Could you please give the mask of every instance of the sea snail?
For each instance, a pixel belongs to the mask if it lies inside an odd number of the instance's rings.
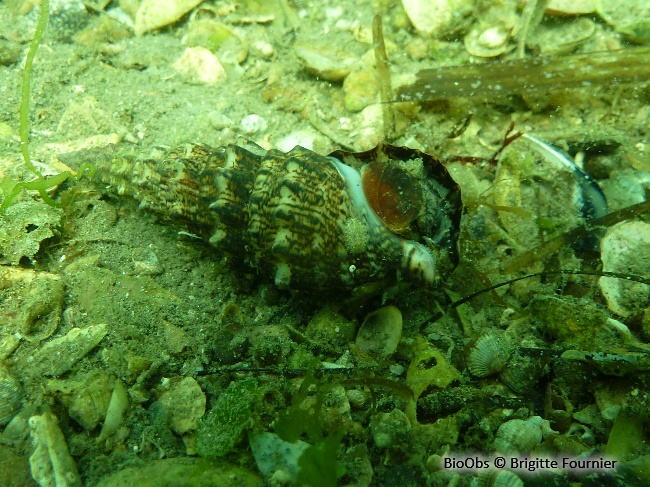
[[[286,153],[275,150],[266,151],[254,144],[232,145],[214,148],[201,144],[189,144],[146,157],[114,145],[62,155],[59,159],[73,167],[88,162],[96,168],[92,178],[107,185],[107,191],[132,197],[140,201],[140,206],[167,220],[183,223],[215,247],[232,255],[251,271],[283,288],[314,290],[345,290],[377,281],[403,279],[429,286],[437,285],[458,263],[457,242],[462,208],[459,188],[440,161],[420,151],[381,143],[372,150],[357,153],[338,151],[324,156],[298,146]]]

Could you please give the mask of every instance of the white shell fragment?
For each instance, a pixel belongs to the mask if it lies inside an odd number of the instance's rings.
[[[351,71],[357,62],[355,58],[343,52],[324,47],[300,45],[294,48],[297,56],[306,70],[319,78],[327,81],[338,82],[342,81]]]
[[[111,390],[114,386],[114,377],[108,372],[96,369],[87,374],[67,379],[51,379],[45,385],[46,391],[56,394],[59,401],[66,406],[70,417],[88,432],[94,430],[100,422],[104,420],[111,398]]]
[[[196,83],[215,84],[224,81],[227,77],[225,70],[215,55],[209,50],[203,47],[189,47],[173,65],[178,72],[187,76],[190,82]]]
[[[206,404],[206,397],[196,380],[190,377],[186,377],[180,381],[172,384],[169,390],[165,391],[159,399],[160,404],[164,407],[169,423],[171,429],[179,434],[184,434],[198,427],[197,421],[204,415]]]
[[[369,314],[364,321],[359,330],[355,341],[356,345],[363,351],[374,358],[381,359],[388,357],[396,351],[402,332],[402,316],[400,310],[393,306],[386,306],[375,311]]]
[[[246,134],[251,135],[257,133],[264,132],[268,127],[268,122],[264,118],[259,115],[255,114],[249,114],[242,119],[240,124],[242,131]]]
[[[511,30],[503,26],[493,26],[486,28],[479,26],[473,29],[464,37],[464,44],[467,51],[473,56],[486,58],[495,57],[505,53],[508,49],[508,42],[510,38]]]
[[[89,326],[85,328],[74,328],[67,335],[53,340],[45,344],[33,357],[33,361],[28,364],[27,368],[33,376],[41,375],[56,376],[61,375],[72,368],[72,366],[94,348],[104,337],[108,332],[106,323],[93,326]]]
[[[29,421],[30,433],[36,449],[29,459],[32,477],[37,481],[40,486],[73,487],[82,485],[75,463],[70,454],[64,437],[58,425],[56,417],[47,412],[42,415],[30,417]]]
[[[129,406],[128,394],[125,387],[122,382],[118,379],[115,383],[111,398],[106,414],[103,426],[97,441],[99,443],[105,440],[117,432],[123,421],[124,415]]]
[[[136,14],[135,25],[135,32],[138,36],[150,31],[172,24],[177,21],[184,15],[200,4],[202,0],[143,0]]]
[[[601,257],[604,272],[615,272],[643,276],[650,275],[650,224],[639,221],[631,221],[621,223],[610,228],[601,242]],[[609,277],[600,277],[599,284],[610,310],[620,316],[627,317],[648,302],[650,294],[650,286],[640,283]]]
[[[402,0],[403,7],[416,30],[423,34],[435,36],[443,34],[453,29],[453,25],[461,19],[468,10],[472,8],[472,3],[464,0]]]
[[[551,0],[547,5],[545,13],[548,15],[583,15],[595,13],[598,1],[594,0]]]

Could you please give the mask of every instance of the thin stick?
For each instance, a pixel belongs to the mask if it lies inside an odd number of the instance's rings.
[[[526,93],[603,85],[617,86],[622,83],[643,83],[650,80],[650,48],[645,46],[610,52],[596,52],[564,56],[531,58],[481,63],[421,70],[417,75],[417,79],[413,84],[400,87],[397,91],[397,101],[419,101],[455,97],[482,96],[488,98],[506,96],[515,93]]]
[[[390,141],[394,136],[395,129],[394,120],[393,94],[390,70],[384,42],[382,19],[380,15],[375,15],[373,19],[373,37],[374,51],[382,106],[384,127],[385,139]]]

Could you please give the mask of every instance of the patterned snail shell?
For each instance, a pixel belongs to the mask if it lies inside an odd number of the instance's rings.
[[[264,149],[249,143],[243,147],[235,145],[214,148],[201,144],[190,144],[170,150],[159,149],[149,158],[114,145],[62,155],[60,159],[73,168],[87,162],[96,168],[92,178],[107,185],[107,191],[136,198],[141,206],[166,220],[184,224],[215,247],[232,255],[260,276],[273,281],[280,288],[317,290],[328,289],[350,289],[376,281],[402,279],[433,286],[439,283],[458,263],[457,242],[462,209],[459,188],[442,164],[430,156],[419,151],[381,143],[373,150],[357,153],[339,151],[323,156],[298,146],[286,153]]]

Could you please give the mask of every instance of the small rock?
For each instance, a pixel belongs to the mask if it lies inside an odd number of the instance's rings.
[[[285,472],[288,477],[289,482],[276,485],[290,485],[289,481],[295,484],[295,478],[299,470],[298,463],[301,456],[310,445],[300,439],[294,442],[288,442],[281,439],[274,433],[267,432],[251,435],[250,440],[251,450],[259,470],[265,479],[272,485],[270,481],[272,476],[277,478],[277,472]]]
[[[19,43],[11,41],[4,39],[0,39],[0,65],[3,65],[7,66],[19,62],[21,58],[22,51],[22,47]]]
[[[346,78],[357,61],[352,57],[341,52],[330,48],[314,46],[303,46],[295,46],[295,52],[301,62],[306,70],[321,79],[333,82],[339,82]]]
[[[417,31],[424,35],[438,37],[448,34],[456,30],[458,26],[473,9],[473,2],[466,0],[402,0],[403,7],[411,22]]]
[[[266,131],[268,124],[266,120],[262,117],[256,114],[251,114],[246,116],[242,119],[240,124],[242,131],[246,134],[251,135],[257,133]]]
[[[308,130],[298,130],[293,132],[292,132],[276,142],[275,146],[280,150],[284,152],[288,152],[295,147],[299,146],[318,152],[322,152],[318,146],[319,145],[324,145],[323,137],[314,131]]]
[[[213,110],[207,113],[207,118],[210,124],[214,129],[219,130],[230,127],[234,125],[234,121],[230,118],[222,113],[215,110]]]
[[[80,377],[60,380],[54,379],[47,382],[44,386],[48,392],[57,394],[57,398],[68,408],[68,415],[87,431],[92,431],[105,418],[111,397],[111,391],[114,379],[110,373],[96,369],[87,374]]]
[[[42,416],[30,416],[29,422],[30,432],[35,448],[34,452],[29,459],[32,477],[42,486],[57,486],[76,487],[82,485],[75,462],[70,454],[63,434],[59,428],[57,418],[49,412],[45,412]]]
[[[364,108],[359,115],[356,125],[359,127],[358,134],[355,144],[362,150],[368,150],[374,147],[384,139],[383,122],[383,112],[380,104],[373,104]]]
[[[374,415],[371,419],[369,427],[375,443],[378,448],[387,448],[394,445],[400,441],[405,440],[411,429],[410,421],[404,412],[398,409],[394,409],[388,413],[381,413]]]
[[[164,268],[153,251],[147,248],[138,248],[134,250],[132,257],[135,272],[139,275],[149,275],[147,276],[159,275],[164,272]]]
[[[210,84],[215,84],[224,81],[227,77],[225,70],[215,55],[207,49],[202,47],[188,47],[178,60],[174,63],[173,67],[179,72],[188,76],[192,82]]]
[[[262,327],[257,327],[252,334],[251,339],[251,349],[253,357],[257,363],[263,366],[276,365],[282,363],[291,352],[292,344],[286,329],[282,327],[274,325],[269,325]]]
[[[604,272],[613,272],[643,276],[650,275],[650,224],[640,221],[631,221],[621,223],[610,228],[601,242],[601,257]],[[609,309],[620,316],[627,317],[647,304],[650,296],[650,286],[644,284],[611,277],[601,277],[599,281],[601,290],[607,302]]]
[[[179,381],[172,384],[169,390],[165,391],[160,397],[159,402],[165,410],[170,428],[178,434],[184,434],[198,427],[197,421],[205,414],[206,401],[206,397],[195,379],[187,377]]]
[[[177,21],[187,13],[200,4],[202,0],[143,0],[136,14],[135,27],[135,32],[138,36],[150,31],[172,24]]]
[[[355,328],[355,323],[341,315],[336,308],[327,306],[316,313],[311,319],[307,325],[305,335],[312,341],[332,348],[341,347],[346,345],[353,340]]]
[[[344,102],[347,109],[353,112],[358,112],[370,105],[376,103],[378,99],[379,87],[375,68],[370,67],[351,73],[346,77],[343,85],[343,89],[345,94]]]
[[[89,352],[104,338],[108,331],[106,323],[94,326],[89,326],[85,328],[74,328],[66,335],[46,343],[25,365],[25,369],[30,371],[33,376],[45,375],[50,376],[59,376],[71,369],[73,365]]]
[[[275,52],[273,45],[267,42],[263,41],[257,41],[252,44],[252,47],[257,54],[264,59],[270,59],[274,56]]]

